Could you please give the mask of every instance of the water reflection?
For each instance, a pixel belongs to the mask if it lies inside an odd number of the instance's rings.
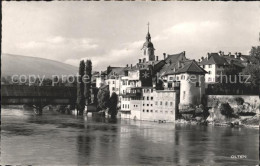
[[[143,164],[166,165],[219,165],[224,163],[227,165],[237,164],[254,165],[258,164],[258,130],[253,129],[205,126],[179,125],[170,123],[162,124],[141,121],[121,120],[111,120],[98,116],[78,116],[62,114],[51,111],[44,112],[42,116],[36,116],[31,112],[27,110],[8,110],[2,110],[1,157],[1,164],[21,164],[26,165],[31,164],[35,165],[44,164],[55,165],[74,164],[86,165],[90,164],[129,165]],[[247,159],[231,159],[230,155],[238,155],[243,154],[247,155]]]

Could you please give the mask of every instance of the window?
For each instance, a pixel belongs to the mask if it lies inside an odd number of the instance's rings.
[[[143,100],[145,100],[145,97],[143,97]]]
[[[199,87],[199,82],[196,82],[196,87]]]
[[[151,97],[151,100],[153,100],[153,97]]]
[[[209,76],[208,81],[209,82],[211,82],[211,78]]]
[[[123,103],[123,107],[124,109],[124,105]]]
[[[108,81],[108,84],[110,84],[110,81]]]
[[[165,103],[165,106],[169,105],[168,104],[167,100]]]
[[[185,91],[183,91],[183,101],[185,98]]]
[[[145,106],[145,104],[142,105]]]
[[[156,113],[159,111],[155,110]]]
[[[211,71],[209,71],[208,74],[211,74]]]
[[[174,105],[173,104],[173,102],[170,102],[170,106]]]
[[[172,82],[169,82],[168,84],[168,88],[172,88]]]
[[[112,87],[112,91],[115,91],[115,87]]]
[[[158,105],[158,102],[156,100],[155,105]]]
[[[151,104],[151,108],[153,105],[154,104]]]
[[[149,100],[149,96],[147,96],[147,100]]]
[[[145,112],[145,110],[142,111]]]
[[[153,91],[153,89],[151,89],[151,94]]]
[[[179,77],[177,75],[177,80],[179,80]]]
[[[185,75],[181,75],[181,80],[184,80],[185,79]]]
[[[153,110],[150,110],[150,112],[153,112]]]
[[[203,65],[203,68],[205,68],[205,65]]]
[[[210,68],[212,68],[212,65],[210,64],[207,66]]]
[[[162,101],[161,100],[160,105],[162,105]]]
[[[171,114],[173,114],[173,111],[171,111]]]
[[[149,104],[146,105],[149,106]]]
[[[113,81],[113,84],[115,84],[115,81]]]
[[[169,80],[173,80],[173,77],[169,77]]]
[[[149,110],[146,111],[149,112]]]
[[[166,115],[168,112],[169,111],[165,111]]]

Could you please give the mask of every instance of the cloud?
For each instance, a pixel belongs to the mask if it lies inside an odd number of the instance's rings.
[[[108,50],[101,56],[84,57],[80,58],[68,59],[64,62],[75,66],[78,66],[80,61],[90,59],[92,62],[93,66],[93,70],[102,70],[106,69],[106,67],[110,65],[110,66],[121,67],[125,66],[127,64],[133,64],[137,63],[138,58],[141,54],[140,48],[141,48],[144,41],[134,41],[136,42],[129,43],[125,43],[120,45],[120,48],[112,48]]]
[[[17,47],[20,49],[24,49],[28,50],[33,49],[71,49],[80,51],[84,51],[98,48],[98,45],[94,39],[84,38],[67,38],[60,36],[55,36],[53,37],[48,37],[47,39],[39,41],[33,41],[25,42],[17,44]]]

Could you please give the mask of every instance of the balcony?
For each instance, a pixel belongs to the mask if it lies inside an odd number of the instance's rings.
[[[122,96],[131,97],[141,97],[142,93],[142,88],[138,87],[134,87],[136,88],[131,88],[127,89],[125,93],[122,94]]]

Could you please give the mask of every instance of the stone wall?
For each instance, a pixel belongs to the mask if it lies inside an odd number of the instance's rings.
[[[249,103],[251,105],[258,105],[259,107],[260,103],[260,99],[258,95],[207,95],[208,105],[208,107],[212,107],[213,102],[215,101],[224,102],[222,103],[227,102],[229,103],[231,107],[236,106],[237,104],[235,100],[235,98],[239,97],[243,98],[245,103]]]
[[[237,109],[241,107],[243,109],[247,112],[254,112],[259,114],[260,100],[259,96],[257,95],[208,95],[207,98],[207,106],[210,107],[215,107],[213,106],[217,104],[215,103],[229,103],[229,104],[232,108],[236,110]],[[236,98],[241,98],[244,100],[243,107],[239,106],[236,100]]]

